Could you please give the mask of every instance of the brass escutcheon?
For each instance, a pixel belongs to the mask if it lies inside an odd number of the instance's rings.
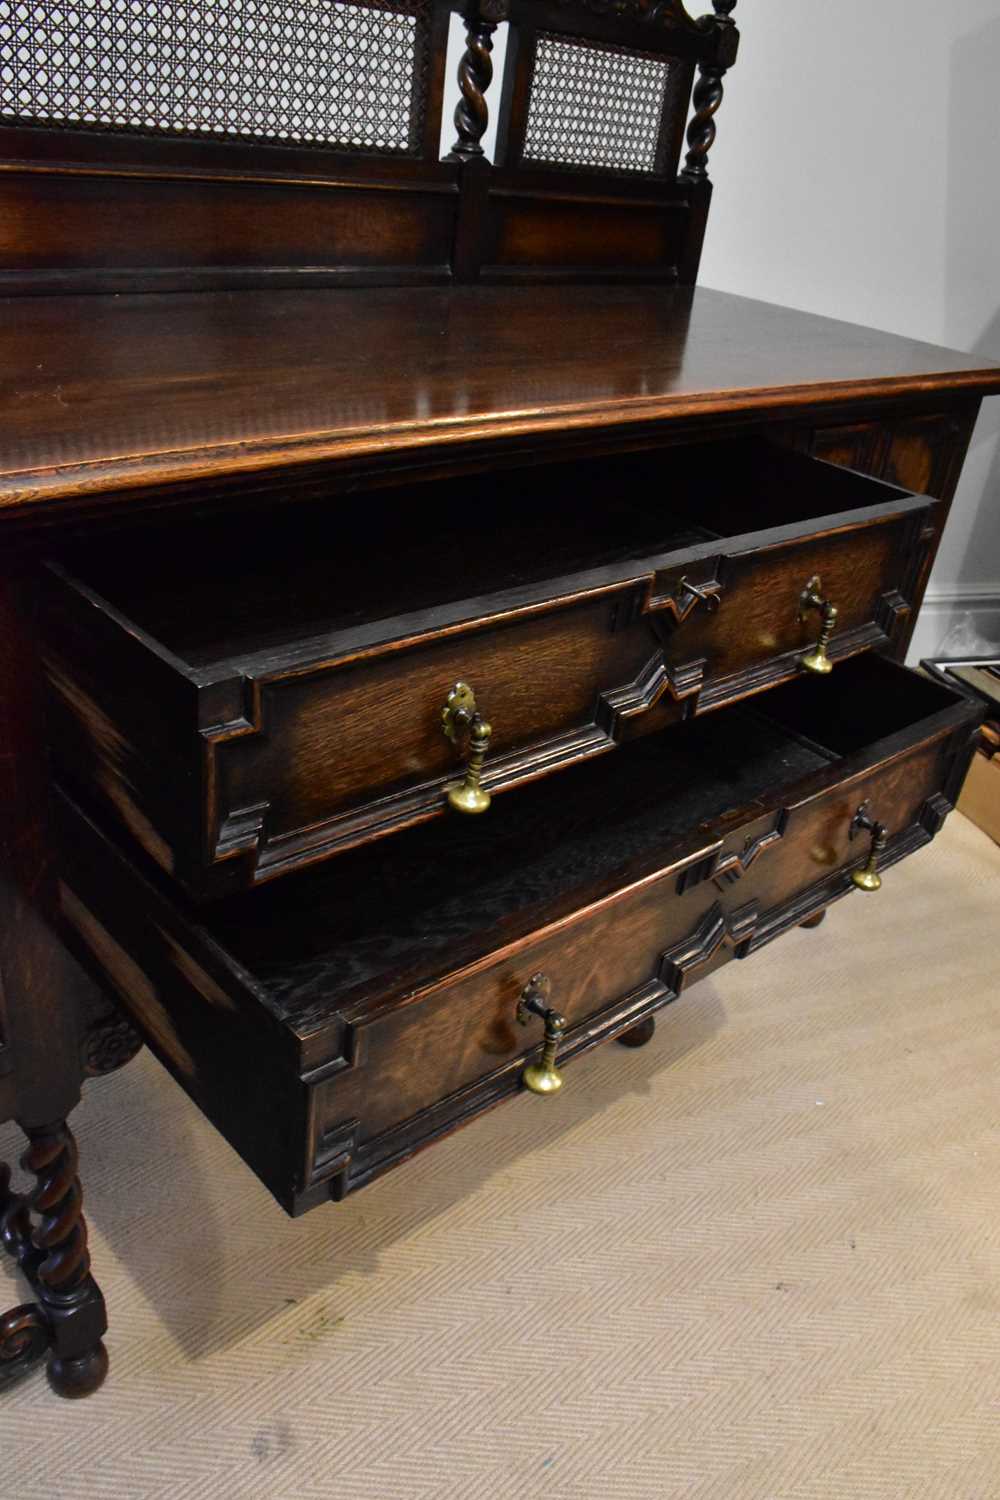
[[[529,1064],[522,1073],[522,1080],[529,1090],[538,1094],[547,1095],[560,1091],[564,1079],[555,1066],[557,1050],[566,1028],[565,1018],[547,1004],[551,996],[551,980],[543,973],[535,973],[524,988],[518,1002],[516,1017],[520,1024],[527,1025],[533,1015],[544,1021],[544,1039],[541,1059],[538,1064]]]
[[[483,763],[491,739],[491,726],[479,714],[474,692],[467,683],[459,681],[450,689],[442,713],[442,729],[453,743],[467,742],[468,755],[464,782],[449,788],[447,794],[449,805],[462,814],[475,814],[483,812],[490,806],[491,796],[481,785]]]
[[[868,811],[870,803],[867,799],[858,809],[852,821],[849,834],[851,841],[858,833],[867,832],[870,836],[870,847],[867,859],[863,867],[851,871],[851,881],[856,888],[869,893],[877,891],[881,888],[882,882],[877,868],[878,860],[885,848],[889,833],[885,826],[871,818]]]
[[[805,621],[810,611],[818,611],[821,617],[820,632],[816,643],[808,653],[799,659],[802,668],[816,675],[825,675],[831,673],[833,664],[828,655],[828,647],[837,619],[838,612],[836,606],[822,597],[822,586],[820,576],[815,574],[801,591],[798,617],[800,623]]]

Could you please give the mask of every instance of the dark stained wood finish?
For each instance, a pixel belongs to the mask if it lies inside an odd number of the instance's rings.
[[[922,570],[915,582],[915,599],[921,600],[932,570],[974,428],[980,404],[978,400],[955,402],[949,409],[802,431],[791,435],[791,442],[805,452],[936,498],[942,502],[931,519],[933,533],[924,552]],[[900,656],[906,652],[916,621],[916,609],[902,625],[898,641]]]
[[[536,279],[694,281],[705,224],[705,204],[698,186],[677,179],[677,168],[696,60],[734,59],[739,39],[730,20],[696,26],[679,5],[610,7],[510,0],[511,27],[498,122],[497,166],[483,180],[475,271],[485,282]],[[532,159],[527,147],[541,45],[555,35],[565,42],[568,32],[580,44],[575,54],[584,74],[602,46],[629,47],[635,55],[669,61],[661,116],[648,171],[616,171],[595,167],[573,142],[568,109],[552,144],[556,156],[561,148],[576,164],[545,159],[545,148]],[[621,103],[605,95],[595,76],[589,98],[596,119],[606,111],[610,128]]]
[[[392,151],[224,133],[255,117],[251,86],[238,117],[197,138],[10,119],[0,129],[0,1119],[17,1118],[30,1139],[31,1202],[15,1202],[0,1164],[7,1244],[35,1283],[37,1302],[0,1318],[1,1357],[18,1370],[50,1347],[64,1395],[94,1389],[105,1371],[101,1293],[89,1277],[74,1146],[65,1122],[84,1077],[120,1064],[136,1041],[110,995],[283,1203],[293,1213],[365,1182],[499,1099],[511,1098],[539,1039],[512,1027],[512,1007],[533,966],[546,965],[570,1021],[564,1060],[599,1041],[649,1039],[654,1013],[692,979],[812,918],[849,889],[848,869],[865,854],[847,838],[864,796],[889,829],[888,864],[937,830],[970,754],[975,709],[870,653],[837,662],[832,680],[780,684],[811,637],[788,608],[814,570],[840,609],[835,658],[873,647],[900,657],[928,575],[981,396],[1000,392],[1000,369],[982,360],[781,308],[694,290],[713,186],[707,180],[724,74],[736,57],[735,0],[694,22],[679,0],[404,0],[414,21],[410,100],[396,93],[403,131]],[[374,833],[372,791],[398,799],[446,773],[434,720],[452,676],[470,668],[493,721],[492,775],[530,780],[481,818],[430,821],[315,868],[197,907],[169,868],[202,874],[218,852],[238,880],[259,829],[304,846],[339,818]],[[601,84],[591,109],[589,142],[531,135],[541,50],[556,35],[594,77],[595,50],[611,48],[620,79],[638,56],[670,78],[637,159],[619,153],[637,119],[635,70],[623,103]],[[723,495],[714,484],[726,440],[764,436],[793,449],[777,470],[811,478]],[[447,28],[460,8],[468,37],[454,151],[439,161]],[[498,23],[509,20],[508,70],[492,81],[488,46]],[[43,724],[41,649],[65,707]],[[609,756],[567,761],[686,715]],[[479,150],[490,115],[499,109],[497,164]],[[50,817],[50,749],[66,784]],[[824,457],[899,488],[878,487],[816,461]],[[369,48],[371,100],[382,53]]]
[[[345,282],[436,283],[451,280],[449,261],[459,205],[454,172],[436,171],[429,183],[323,180],[283,172],[271,178],[170,171],[138,172],[104,167],[16,171],[0,171],[0,205],[17,223],[38,226],[29,246],[17,243],[0,261],[0,293],[76,290],[109,292],[145,286],[155,291],[196,286],[335,285]]]
[[[864,656],[824,683],[801,681],[776,690],[754,711],[739,706],[622,750],[620,763],[599,762],[564,773],[565,797],[546,800],[541,786],[519,794],[505,840],[490,838],[479,821],[457,845],[440,824],[393,842],[391,859],[378,844],[314,873],[222,903],[200,917],[143,874],[67,800],[63,911],[79,953],[114,989],[154,1049],[290,1212],[353,1188],[475,1112],[513,1093],[533,1042],[513,1023],[518,995],[530,975],[542,969],[552,980],[554,1001],[569,1020],[564,1061],[601,1039],[630,1031],[694,980],[817,913],[851,889],[848,875],[866,851],[850,839],[852,819],[864,800],[890,831],[887,867],[937,832],[970,758],[978,708],[937,685],[877,658]],[[601,841],[581,809],[602,807]]]
[[[25,1128],[41,1127],[66,1116],[80,1099],[78,1013],[82,978],[63,949],[52,940],[56,871],[49,833],[49,791],[46,762],[38,748],[45,743],[42,722],[43,690],[35,630],[36,601],[26,579],[8,571],[0,580],[0,724],[2,728],[4,795],[0,796],[0,980],[4,1047],[0,1053],[0,1070],[16,1059],[13,1114]]]
[[[280,136],[253,139],[235,132],[199,139],[133,128],[111,133],[15,119],[0,129],[0,214],[9,229],[0,242],[0,288],[14,292],[120,290],[384,281],[407,284],[448,279],[459,201],[459,175],[453,165],[437,161],[450,0],[436,0],[425,8],[416,7],[409,151],[363,152],[338,143],[317,149]],[[378,47],[369,47],[371,87],[378,89]]]
[[[82,1018],[95,990],[55,936],[56,874],[50,832],[48,779],[41,722],[41,676],[34,625],[37,600],[30,579],[9,566],[0,574],[0,752],[3,768],[3,793],[0,797],[0,1119],[15,1118],[30,1140],[22,1164],[38,1181],[25,1200],[12,1198],[7,1167],[0,1163],[0,1213],[3,1247],[14,1256],[34,1291],[36,1300],[0,1317],[0,1379],[16,1377],[48,1351],[48,1375],[54,1390],[65,1396],[85,1395],[100,1386],[108,1364],[101,1338],[107,1323],[103,1297],[89,1270],[75,1144],[64,1119],[80,1099]]]
[[[924,494],[950,499],[978,411],[978,400],[944,411],[932,411],[885,421],[869,420],[840,425],[818,427],[805,434],[799,446],[812,455]]]
[[[0,289],[11,292],[164,290],[284,284],[410,284],[489,277],[644,277],[693,281],[701,251],[710,187],[702,178],[721,75],[735,59],[739,35],[722,0],[715,16],[696,23],[676,1],[605,6],[590,0],[435,0],[415,10],[411,112],[401,149],[364,150],[343,142],[307,147],[286,136],[253,135],[240,116],[204,140],[178,132],[135,127],[112,132],[13,118],[0,131]],[[498,20],[510,18],[509,65],[500,104],[497,159],[519,164],[532,90],[536,41],[540,28],[577,47],[597,46],[670,63],[668,100],[653,160],[644,171],[595,169],[583,174],[556,156],[529,172],[488,164],[479,147],[492,109],[490,46]],[[469,40],[460,71],[461,97],[451,158],[438,161],[450,11],[463,12]],[[643,106],[641,83],[591,94],[595,115],[627,133],[631,116]],[[699,170],[678,180],[676,167],[696,63],[702,68],[694,125]],[[367,48],[370,96],[379,98],[380,56],[378,45]],[[132,97],[118,102],[129,113],[137,107]]]
[[[862,403],[917,402],[1000,392],[1000,368],[978,358],[711,290],[647,287],[563,287],[331,290],[102,298],[20,298],[0,303],[0,417],[6,435],[0,477],[0,521],[58,501],[97,505],[184,484],[267,483],[277,501],[299,477],[332,492],[358,483],[358,469],[475,458],[481,470],[501,452],[529,442],[533,462],[572,437],[622,444],[663,440],[663,431],[718,435],[727,422],[760,423]]]
[[[645,1046],[652,1040],[656,1029],[656,1015],[650,1015],[636,1025],[618,1036],[617,1040],[620,1044],[633,1049]]]
[[[108,1371],[108,1355],[101,1338],[108,1327],[104,1300],[90,1273],[86,1223],[83,1217],[76,1141],[64,1120],[52,1125],[28,1128],[29,1144],[20,1164],[37,1179],[31,1190],[21,1198],[10,1193],[7,1167],[0,1167],[0,1240],[34,1290],[37,1301],[0,1318],[0,1385],[21,1375],[44,1351],[49,1350],[47,1373],[54,1392],[68,1398],[87,1396],[99,1388]]]
[[[800,594],[815,574],[840,611],[830,653],[838,661],[867,647],[891,648],[909,613],[929,536],[933,503],[758,442],[735,442],[547,470],[531,469],[482,484],[474,513],[463,483],[379,494],[356,528],[308,511],[290,531],[283,517],[264,516],[241,543],[228,520],[87,549],[52,571],[44,612],[45,658],[52,699],[50,736],[59,777],[114,811],[155,859],[198,896],[264,880],[448,810],[446,791],[463,772],[455,747],[442,733],[441,713],[452,683],[471,683],[493,728],[483,784],[494,794],[550,773],[630,738],[788,680],[819,631],[816,617],[800,618]],[[394,537],[396,563],[384,556],[384,534]]]

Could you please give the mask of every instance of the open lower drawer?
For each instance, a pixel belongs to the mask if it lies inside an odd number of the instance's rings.
[[[199,897],[228,893],[441,813],[477,742],[471,712],[452,718],[453,737],[443,734],[443,712],[456,682],[468,683],[491,730],[481,785],[494,794],[604,751],[616,742],[737,699],[799,674],[827,628],[830,661],[895,642],[923,576],[934,502],[755,439],[499,473],[364,495],[320,508],[288,505],[261,516],[123,533],[50,563],[43,621],[53,753],[60,776],[112,812],[155,859]]]
[[[290,1212],[341,1195],[479,1111],[517,1092],[526,1059],[537,1053],[542,1023],[518,1025],[518,1002],[535,975],[543,974],[567,1023],[559,1063],[631,1026],[731,956],[741,957],[853,889],[852,872],[867,869],[873,852],[881,871],[928,840],[943,822],[972,753],[978,706],[879,657],[866,655],[826,682],[798,681],[759,701],[677,727],[510,796],[492,831],[476,821],[431,824],[386,845],[377,842],[314,871],[204,908],[177,904],[153,870],[143,873],[65,795],[58,798],[66,836],[60,895],[69,941],[85,963],[113,988],[158,1055]]]

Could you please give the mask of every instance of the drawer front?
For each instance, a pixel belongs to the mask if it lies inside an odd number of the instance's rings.
[[[448,812],[448,792],[466,776],[470,740],[445,737],[441,715],[454,684],[468,682],[491,731],[481,784],[493,795],[610,749],[618,743],[793,678],[822,630],[820,609],[801,610],[802,593],[810,583],[838,612],[828,651],[833,662],[867,648],[894,649],[932,532],[927,516],[935,502],[893,492],[892,500],[848,513],[842,526],[818,533],[819,522],[781,524],[752,536],[688,544],[660,565],[629,562],[625,579],[555,595],[564,579],[545,584],[538,599],[504,608],[487,600],[470,601],[456,615],[434,610],[416,633],[378,621],[373,641],[325,658],[313,638],[259,652],[252,663],[192,667],[56,565],[50,570],[45,612],[52,751],[62,779],[113,812],[152,856],[199,898],[223,895]],[[738,507],[726,522],[732,532],[744,523]]]
[[[333,869],[302,877],[299,887],[253,892],[198,914],[140,871],[122,849],[63,793],[54,799],[62,836],[60,891],[65,934],[75,954],[118,999],[172,1073],[292,1213],[351,1190],[482,1110],[518,1092],[525,1063],[539,1055],[542,1022],[518,1023],[518,1000],[536,973],[549,978],[552,1003],[567,1019],[559,1063],[630,1027],[733,956],[742,957],[853,889],[851,870],[865,864],[874,835],[856,821],[860,810],[886,827],[885,868],[933,837],[955,797],[972,752],[976,707],[885,661],[844,668],[845,686],[830,700],[826,683],[797,683],[772,695],[763,726],[742,709],[718,721],[725,752],[769,755],[766,778],[718,777],[704,753],[688,757],[690,819],[664,822],[664,843],[635,840],[636,817],[654,818],[657,795],[673,812],[677,793],[657,754],[628,750],[640,793],[635,808],[607,793],[605,822],[597,810],[612,764],[580,771],[592,788],[584,807],[569,803],[545,831],[558,855],[542,878],[537,849],[506,865],[519,899],[492,892],[494,919],[475,921],[475,865],[424,911],[420,892],[379,884],[377,850],[364,856],[371,878],[359,888]],[[791,754],[803,723],[825,731],[844,721],[845,760]],[[628,851],[583,871],[591,841],[614,842],[619,832]],[[447,858],[451,843],[436,832],[423,836],[436,863]],[[707,727],[691,725],[692,743],[704,740]],[[380,952],[399,935],[395,959]],[[529,803],[525,828],[537,823]]]
[[[254,683],[254,733],[221,731],[212,741],[220,812],[219,842],[224,849],[238,839],[254,839],[263,869],[318,851],[345,847],[416,820],[423,810],[444,806],[445,788],[462,778],[462,748],[443,733],[442,717],[449,691],[457,681],[467,681],[492,729],[484,782],[491,790],[521,780],[537,765],[527,750],[551,767],[609,745],[609,693],[626,690],[654,655],[657,640],[646,622],[616,628],[633,591],[617,591],[546,612],[413,643],[377,655],[298,675]],[[259,825],[248,831],[243,809],[260,807]]]
[[[559,1057],[565,1062],[593,1043],[619,1033],[677,996],[688,982],[705,977],[733,956],[741,958],[852,890],[851,872],[865,864],[871,836],[854,821],[862,807],[888,830],[888,844],[880,860],[884,869],[928,841],[944,819],[956,776],[956,737],[946,731],[879,766],[735,828],[710,849],[567,920],[419,993],[407,1002],[354,1020],[345,1038],[345,1070],[313,1091],[309,1174],[334,1164],[345,1175],[339,1187],[348,1191],[467,1116],[517,1090],[527,1055],[525,1030],[517,1021],[518,1000],[533,974],[544,973],[551,983],[551,1004],[565,1016],[569,1027]],[[962,734],[959,776],[968,758],[967,735]],[[541,1039],[541,1022],[533,1020],[536,1045]]]
[[[552,986],[552,1003],[575,1029],[624,996],[639,996],[639,1007],[668,995],[658,978],[659,955],[687,938],[717,897],[709,883],[678,898],[674,871],[615,897],[509,949],[475,969],[452,976],[400,1006],[353,1023],[346,1051],[351,1067],[320,1090],[321,1133],[338,1130],[345,1116],[360,1119],[359,1143],[368,1142],[421,1111],[518,1059],[542,1036],[541,1022],[533,1020],[528,1030],[515,1020],[519,997],[533,974],[544,971]]]
[[[871,818],[887,828],[890,842],[883,865],[890,863],[894,848],[897,855],[908,852],[938,828],[948,804],[943,797],[954,758],[954,747],[945,735],[861,776],[851,778],[788,809],[782,833],[767,861],[761,861],[754,890],[763,914],[779,910],[796,890],[809,891],[815,884],[823,885],[830,875],[862,864],[870,846],[870,837],[854,824],[856,815],[863,806]],[[770,934],[770,923],[765,919],[750,946],[758,946]]]
[[[919,517],[851,529],[822,538],[729,554],[719,569],[719,608],[712,614],[700,608],[663,644],[668,676],[690,686],[692,712],[704,712],[797,675],[801,658],[818,639],[822,622],[818,611],[801,609],[802,593],[816,577],[820,594],[838,610],[828,650],[833,662],[867,648],[891,646],[908,617],[912,583],[930,533],[925,511]]]
[[[907,615],[906,597],[929,531],[925,509],[814,539],[704,557],[636,584],[546,611],[416,642],[355,661],[253,682],[250,730],[243,719],[209,736],[216,855],[250,854],[258,880],[444,812],[448,788],[463,779],[462,753],[442,733],[442,711],[452,683],[468,681],[492,733],[481,784],[494,794],[612,747],[616,743],[795,677],[822,627],[818,611],[801,612],[801,595],[813,577],[839,612],[829,651],[833,662],[867,648],[889,646]],[[704,600],[688,592],[680,579],[694,581]]]

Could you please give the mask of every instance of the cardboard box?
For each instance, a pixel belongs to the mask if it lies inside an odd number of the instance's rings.
[[[1000,753],[988,758],[978,752],[973,758],[957,804],[959,810],[1000,845]]]

